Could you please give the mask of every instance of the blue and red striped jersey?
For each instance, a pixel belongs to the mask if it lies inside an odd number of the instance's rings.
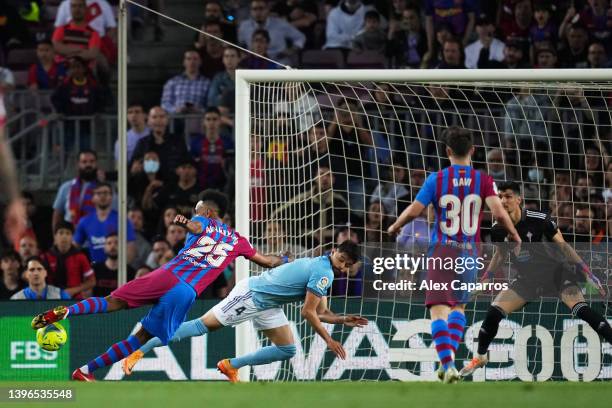
[[[454,165],[429,175],[415,199],[425,206],[433,204],[435,211],[435,220],[431,236],[431,244],[444,243],[451,241],[462,243],[480,243],[480,226],[484,202],[488,196],[497,196],[497,189],[491,176],[470,166]]]
[[[240,256],[249,258],[255,255],[256,251],[247,240],[231,228],[220,221],[198,216],[194,216],[192,221],[201,223],[203,229],[201,234],[187,234],[185,245],[178,255],[162,267],[193,287],[198,295],[219,276],[234,259]]]

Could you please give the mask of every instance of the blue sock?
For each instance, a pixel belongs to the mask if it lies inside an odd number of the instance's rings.
[[[457,310],[450,312],[448,319],[448,327],[450,342],[454,353],[456,354],[459,344],[461,341],[466,321],[465,315],[461,312]]]
[[[454,363],[452,353],[452,348],[449,335],[448,328],[446,321],[442,319],[439,319],[431,322],[431,331],[437,353],[444,370],[446,370],[450,367],[454,367]]]
[[[208,329],[202,322],[199,318],[186,322],[182,323],[177,330],[174,335],[170,340],[170,342],[177,342],[183,339],[191,337],[199,336],[208,333]],[[159,338],[156,337],[151,339],[144,345],[139,349],[145,354],[152,349],[163,345]]]
[[[69,315],[91,314],[100,313],[105,313],[107,309],[108,303],[106,299],[102,297],[92,297],[81,301],[68,307]]]
[[[230,364],[235,368],[240,368],[244,366],[251,365],[251,366],[268,364],[273,362],[286,360],[292,358],[296,352],[296,347],[293,343],[289,345],[275,346],[275,345],[262,348],[253,353],[243,356],[230,359]]]

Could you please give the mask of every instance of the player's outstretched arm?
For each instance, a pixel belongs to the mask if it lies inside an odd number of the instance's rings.
[[[588,266],[584,261],[577,253],[574,248],[565,241],[560,231],[556,231],[558,232],[552,237],[553,242],[558,243],[562,251],[569,260],[575,264],[576,264],[580,271],[591,284],[594,285],[602,296],[606,296],[606,292],[601,282],[592,272]]]
[[[521,239],[509,215],[505,209],[504,209],[500,199],[496,196],[490,196],[486,198],[486,203],[491,211],[493,216],[496,220],[508,233],[511,239],[515,242],[520,245]]]
[[[329,349],[337,356],[342,359],[346,359],[346,352],[341,343],[333,340],[322,324],[317,312],[319,305],[321,302],[322,298],[307,290],[305,300],[302,308],[301,315],[325,341]]]
[[[327,306],[327,297],[322,297],[320,302],[317,308],[317,313],[321,321],[325,323],[336,324],[341,324],[345,325],[349,327],[362,327],[368,324],[368,320],[362,316],[350,315],[340,315],[336,314],[330,310]]]
[[[286,254],[279,256],[270,254],[266,255],[256,252],[256,254],[248,259],[260,266],[267,268],[273,268],[292,261],[293,257],[290,255]]]
[[[196,235],[202,233],[203,228],[201,223],[196,221],[192,221],[182,215],[177,215],[174,220],[174,224],[181,226],[187,229],[191,233]]]
[[[416,218],[422,213],[425,207],[420,201],[415,201],[403,211],[394,223],[390,226],[387,231],[391,235],[397,235],[400,231],[402,227]]]

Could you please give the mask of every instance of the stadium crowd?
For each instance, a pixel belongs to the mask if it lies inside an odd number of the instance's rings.
[[[470,0],[314,1],[202,1],[202,30],[290,66],[333,68],[347,67],[425,69],[450,68],[605,68],[610,66],[612,9],[609,1]],[[233,203],[234,185],[234,81],[236,69],[274,69],[282,67],[200,34],[184,47],[183,70],[159,85],[161,98],[153,103],[131,101],[128,108],[129,214],[128,237],[129,278],[140,277],[171,259],[184,244],[185,230],[171,223],[176,213],[189,215],[205,189],[218,191]],[[441,166],[434,138],[418,146],[366,130],[360,122],[369,113],[349,101],[338,106],[337,120],[326,118],[303,134],[304,143],[319,160],[314,164],[312,185],[272,211],[265,203],[272,187],[265,179],[270,169],[284,169],[307,152],[253,136],[251,172],[252,220],[265,224],[264,240],[253,243],[274,252],[302,252],[314,243],[319,247],[349,239],[362,243],[389,241],[384,230],[413,198],[428,174]],[[612,232],[612,149],[608,95],[576,91],[548,95],[520,91],[504,99],[442,87],[422,87],[409,97],[399,97],[402,89],[380,86],[375,99],[420,111],[468,108],[488,103],[504,107],[505,135],[531,135],[526,140],[511,136],[496,143],[478,142],[491,148],[477,152],[476,161],[497,180],[524,179],[526,206],[551,210],[568,241],[607,244]],[[74,163],[76,176],[60,185],[51,208],[37,204],[31,192],[25,192],[30,228],[20,240],[2,244],[0,299],[80,298],[107,295],[117,284],[117,229],[116,172],[100,168],[96,151],[85,142]],[[51,91],[54,110],[70,118],[104,112],[112,107],[111,87],[116,58],[116,23],[112,1],[100,0],[28,1],[0,0],[0,91],[7,99],[15,88]],[[316,230],[318,234],[288,248],[282,241],[285,216],[306,207],[315,209],[317,216],[291,228],[305,236]],[[144,25],[154,24],[154,41],[164,41],[164,27],[160,20],[131,7],[131,36],[140,37]],[[35,46],[37,59],[23,76],[14,75],[9,63],[15,50]],[[333,289],[338,293],[360,295],[366,260],[353,271],[352,279],[338,278]],[[428,234],[426,214],[406,227],[402,238],[406,243]],[[233,281],[231,266],[203,296],[224,297]],[[568,111],[580,112],[573,129],[547,128],[543,122],[567,124],[568,118],[552,117]],[[67,145],[78,136],[83,142],[89,130],[66,119]],[[195,128],[179,118],[170,128],[173,115],[198,115],[200,122]],[[171,2],[150,1],[148,5],[172,16]],[[44,26],[42,14],[56,9],[53,27]],[[558,149],[553,134],[567,134],[566,147]],[[224,221],[232,224],[231,205]]]

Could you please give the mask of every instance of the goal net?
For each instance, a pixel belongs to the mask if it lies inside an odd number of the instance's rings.
[[[404,252],[417,256],[426,251],[430,228],[427,213],[404,228],[396,240],[385,233],[388,226],[411,202],[429,174],[449,165],[440,137],[443,130],[453,125],[470,130],[475,140],[474,167],[488,172],[496,182],[515,180],[522,184],[524,208],[551,212],[566,240],[572,243],[608,289],[610,250],[609,246],[612,169],[610,161],[612,120],[609,107],[612,85],[610,72],[548,71],[513,73],[506,71],[386,71],[237,71],[237,178],[236,225],[261,252],[274,253],[289,251],[297,257],[322,255],[344,240],[351,239],[361,244],[362,260],[349,274],[335,277],[329,301],[331,311],[360,314],[370,319],[367,327],[353,329],[338,325],[325,325],[347,350],[347,360],[335,359],[309,325],[300,318],[300,304],[287,306],[285,311],[294,328],[298,352],[291,361],[256,367],[249,372],[251,380],[435,380],[436,357],[422,291],[399,287],[394,290],[377,290],[381,283],[422,282],[424,271],[382,267],[377,259]],[[542,381],[547,379],[585,381],[612,378],[612,346],[601,340],[589,326],[572,316],[570,310],[555,297],[538,297],[503,322],[490,350],[490,364],[475,373],[474,380],[507,380]],[[467,306],[465,340],[456,355],[458,369],[474,353],[479,328],[496,290],[477,295]],[[237,351],[239,355],[268,343],[246,323],[237,329]],[[591,287],[580,287],[593,308],[612,318],[608,301],[597,297]],[[238,280],[263,271],[243,261],[237,267]],[[483,242],[489,240],[492,216],[486,212],[480,227]],[[509,282],[515,272],[508,267],[496,273],[494,282]],[[485,243],[481,253],[490,256],[492,248]]]

